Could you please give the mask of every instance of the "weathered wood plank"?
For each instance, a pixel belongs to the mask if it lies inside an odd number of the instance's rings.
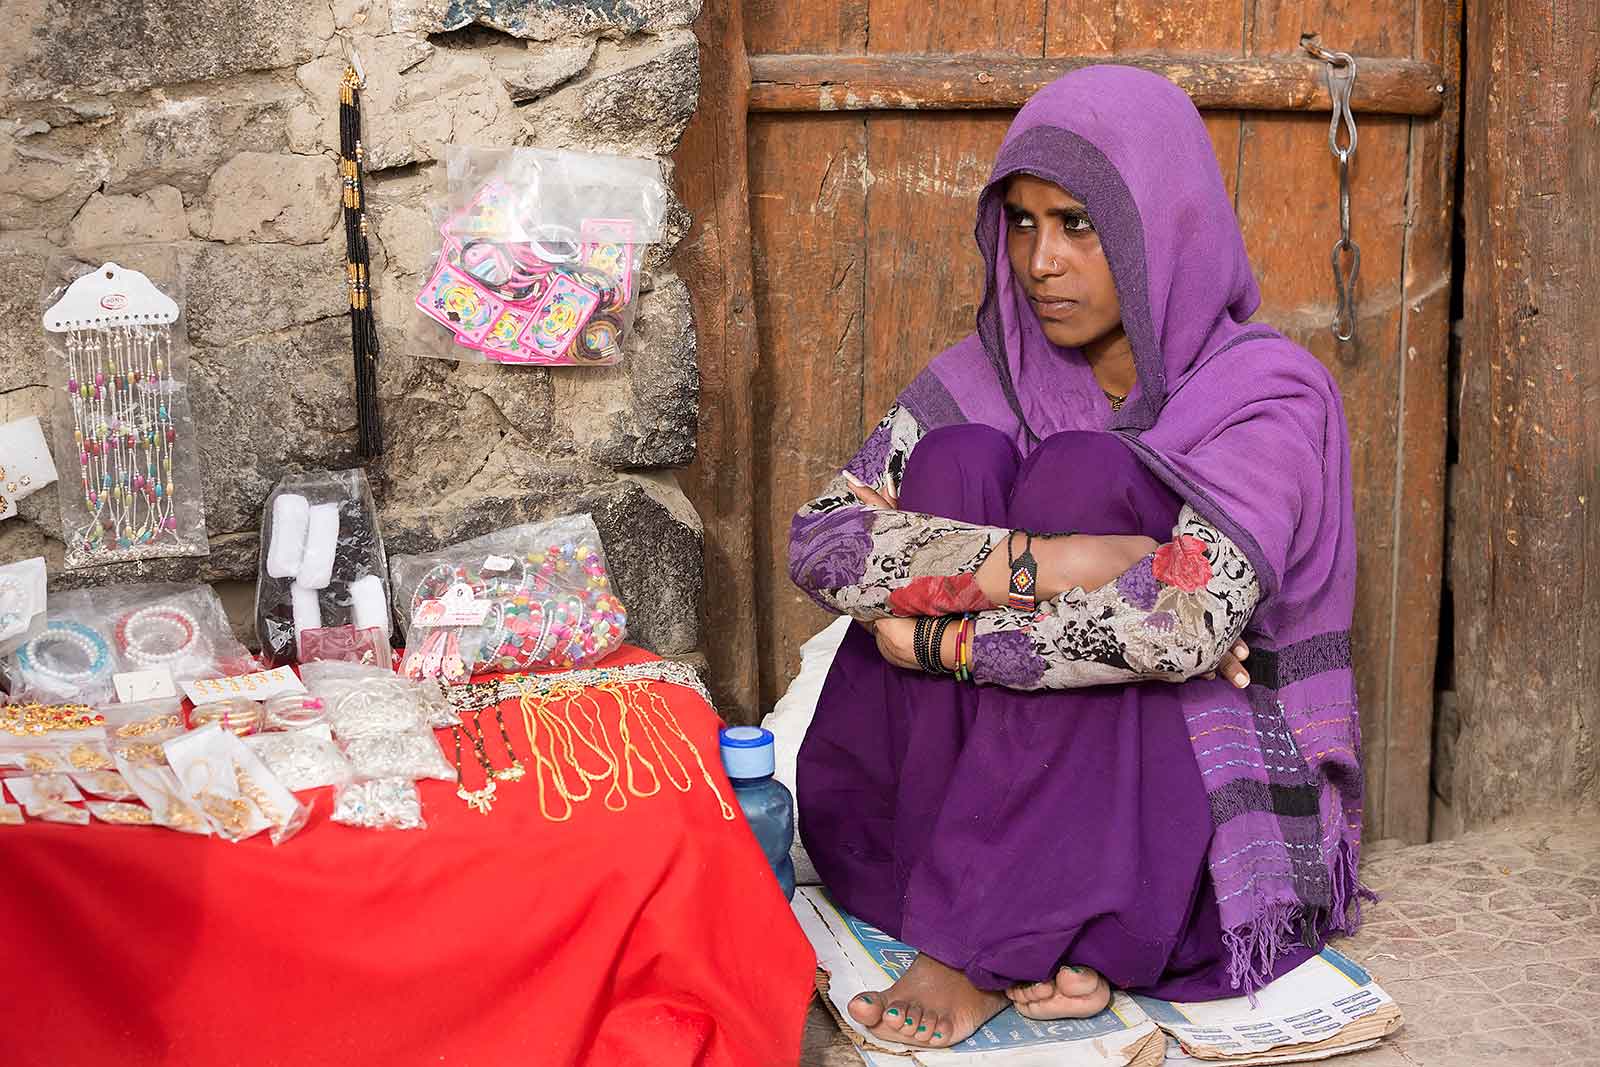
[[[1407,184],[1411,223],[1403,262],[1401,342],[1397,355],[1400,393],[1394,521],[1393,612],[1385,681],[1389,711],[1384,797],[1384,836],[1416,843],[1432,837],[1429,796],[1444,547],[1451,245],[1455,206],[1455,171],[1460,85],[1454,76],[1448,83],[1446,105],[1438,121],[1412,121]],[[1450,71],[1459,70],[1461,0],[1417,0],[1416,56]]]
[[[1338,234],[1337,166],[1327,147],[1327,122],[1307,116],[1262,114],[1246,116],[1238,201],[1241,226],[1263,289],[1264,305],[1258,318],[1277,326],[1316,355],[1333,371],[1343,395],[1351,443],[1358,550],[1357,601],[1352,639],[1361,714],[1367,782],[1366,827],[1371,840],[1387,836],[1390,705],[1387,678],[1394,621],[1395,522],[1401,278],[1410,121],[1404,118],[1377,115],[1358,120],[1361,140],[1351,168],[1353,237],[1362,249],[1355,339],[1340,345],[1329,332],[1335,296],[1327,255]],[[1397,29],[1391,7],[1370,1],[1342,9],[1338,36],[1326,35],[1327,45],[1343,50],[1409,50],[1410,24]],[[1324,8],[1318,0],[1261,0],[1255,5],[1251,49],[1264,52],[1293,48],[1303,27],[1323,24]],[[1426,788],[1414,800],[1426,813]],[[1367,75],[1362,62],[1356,84]]]
[[[867,341],[863,389],[864,430],[877,420],[895,396],[939,352],[972,331],[983,285],[981,260],[972,237],[976,201],[1010,118],[1009,114],[876,113],[868,119],[868,216]],[[911,16],[905,0],[874,0],[871,13],[872,51],[894,54],[976,52],[1037,56],[1042,48],[1046,10],[1043,0],[938,0]]]
[[[695,222],[676,255],[676,267],[688,283],[696,322],[700,389],[697,460],[679,478],[704,525],[705,594],[702,599],[704,647],[709,665],[708,683],[723,715],[733,722],[759,721],[754,497],[749,488],[756,476],[753,465],[755,428],[750,398],[758,357],[750,242],[746,101],[749,79],[739,4],[707,4],[695,26],[701,54],[700,104],[675,156],[674,179],[678,193]]]
[[[1071,69],[1104,61],[1104,55],[1059,56],[1039,59],[1000,55],[917,55],[765,54],[750,55],[752,78],[750,106],[753,111],[782,112],[983,109],[1015,109],[1040,88]],[[1173,55],[1117,55],[1117,61],[1160,72],[1184,88],[1202,110],[1327,111],[1330,107],[1321,63],[1299,54],[1256,57],[1193,54]],[[1437,66],[1411,59],[1358,57],[1360,72],[1351,107],[1358,112],[1427,116],[1437,114],[1441,106],[1443,77]]]
[[[1600,52],[1592,7],[1550,9],[1504,0],[1469,0],[1466,11],[1465,203],[1466,243],[1458,500],[1451,548],[1456,630],[1455,664],[1460,733],[1456,743],[1453,800],[1466,830],[1545,807],[1600,807],[1600,610],[1600,418],[1600,309],[1600,248],[1592,221],[1600,193],[1600,95],[1594,83]]]
[[[827,616],[788,581],[786,557],[789,522],[797,508],[821,488],[862,442],[861,392],[864,327],[863,290],[867,259],[865,216],[865,120],[862,116],[758,117],[750,121],[750,185],[755,254],[755,292],[762,362],[754,382],[756,482],[743,488],[754,494],[756,515],[757,604],[764,617],[759,636],[762,706],[769,709],[798,666],[800,645],[826,623]]]

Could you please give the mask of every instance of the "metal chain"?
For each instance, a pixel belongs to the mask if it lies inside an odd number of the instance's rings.
[[[1356,76],[1356,61],[1350,53],[1331,51],[1311,40],[1302,39],[1302,45],[1312,55],[1327,65],[1327,80],[1332,109],[1329,131],[1329,147],[1339,167],[1339,206],[1340,236],[1334,245],[1330,258],[1334,278],[1337,308],[1331,328],[1338,341],[1347,342],[1353,338],[1355,329],[1354,297],[1361,256],[1359,246],[1351,239],[1349,164],[1357,146],[1357,129],[1349,104]],[[1345,129],[1345,143],[1341,144],[1340,125]]]

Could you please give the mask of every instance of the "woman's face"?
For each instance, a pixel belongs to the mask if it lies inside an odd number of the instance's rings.
[[[1083,349],[1092,356],[1123,337],[1119,297],[1102,246],[1082,204],[1054,183],[1028,175],[1016,175],[1008,180],[1004,204],[1007,252],[1012,273],[1022,285],[1047,338],[1057,346]]]

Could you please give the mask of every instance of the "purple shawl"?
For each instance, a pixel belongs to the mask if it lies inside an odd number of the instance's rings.
[[[1027,103],[1011,125],[979,204],[976,237],[988,267],[976,332],[936,358],[899,398],[926,428],[975,421],[1009,432],[1025,456],[1041,439],[1066,428],[1113,430],[1164,482],[1241,547],[1257,571],[1263,595],[1246,632],[1252,685],[1243,692],[1220,680],[1184,683],[1183,706],[1215,826],[1209,858],[1236,985],[1252,992],[1265,979],[1278,952],[1298,941],[1355,929],[1363,890],[1357,880],[1363,790],[1358,717],[1350,654],[1356,556],[1347,432],[1336,383],[1313,356],[1268,327],[1246,322],[1260,304],[1259,292],[1205,126],[1186,94],[1158,75],[1108,64],[1075,71],[1044,88]],[[1139,380],[1123,409],[1114,415],[1082,354],[1050,343],[1008,267],[1003,238],[1004,179],[1020,172],[1055,182],[1084,203],[1111,265]]]

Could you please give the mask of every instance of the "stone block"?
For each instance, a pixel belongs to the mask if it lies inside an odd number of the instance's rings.
[[[368,81],[362,93],[364,162],[369,173],[439,159],[446,143],[492,146],[518,144],[527,137],[528,124],[497,74],[491,54],[522,55],[519,49],[438,48],[425,42],[397,35],[375,39],[368,60]],[[334,151],[338,148],[337,86],[345,67],[342,58],[326,57],[298,68],[296,76],[312,103],[290,123],[290,144],[298,152]]]
[[[335,316],[343,316],[348,307],[345,285],[345,251],[342,238],[319,245],[297,246],[203,245],[186,252],[182,258],[189,339],[203,345],[226,345],[248,338]]]
[[[326,0],[79,0],[55,4],[45,0],[17,0],[6,5],[5,33],[0,34],[0,99],[32,101],[49,99],[64,91],[78,95],[126,92],[292,66],[315,56],[333,33],[333,13]]]
[[[187,217],[181,192],[172,186],[158,185],[138,195],[109,195],[94,193],[72,221],[68,229],[68,246],[78,252],[113,245],[176,242],[189,238]]]
[[[43,350],[41,318],[44,308],[41,298],[41,289],[51,258],[60,254],[60,250],[38,238],[7,234],[6,247],[0,247],[0,395],[28,386],[43,386],[47,381]]]
[[[104,191],[114,194],[138,193],[156,185],[174,185],[191,201],[203,194],[216,171],[237,152],[273,153],[285,150],[289,117],[307,105],[302,91],[273,77],[247,77],[234,80],[224,88],[155,94],[143,101],[122,104],[115,124],[106,130],[108,162]]]
[[[559,434],[568,436],[575,450],[595,462],[615,469],[684,466],[694,459],[697,427],[699,377],[695,360],[694,329],[687,286],[675,275],[658,276],[655,287],[642,297],[634,329],[626,341],[624,361],[615,367],[559,368],[550,371]]]
[[[596,51],[596,41],[592,38],[574,38],[543,43],[530,42],[520,56],[496,59],[494,65],[513,102],[524,105],[538,100],[583,72],[588,66]]]
[[[599,44],[587,76],[542,100],[537,117],[530,116],[533,142],[543,147],[574,148],[633,155],[671,155],[696,107],[699,87],[698,44],[691,30],[672,30],[660,35]]]
[[[322,155],[300,155],[241,152],[222,164],[209,183],[201,204],[193,211],[191,223],[196,235],[224,242],[315,244],[326,240],[339,220],[341,207],[339,178],[334,160]]]
[[[109,172],[99,145],[99,130],[79,122],[56,127],[42,119],[18,120],[0,117],[0,231],[48,231],[66,226],[94,192],[100,189]]]
[[[701,0],[395,0],[391,7],[392,26],[396,31],[434,34],[457,30],[477,23],[520,38],[548,41],[571,36],[592,36],[625,37],[639,32],[652,33],[690,26],[701,10]]]

